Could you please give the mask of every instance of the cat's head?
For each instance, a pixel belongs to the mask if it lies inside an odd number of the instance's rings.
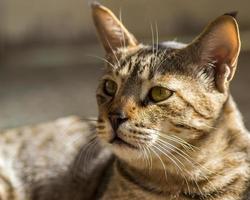
[[[130,162],[142,156],[142,152],[151,151],[152,156],[157,156],[173,151],[177,148],[182,149],[188,148],[201,142],[204,137],[211,132],[217,121],[223,106],[228,97],[229,84],[235,72],[240,48],[240,42],[238,26],[233,14],[226,14],[219,17],[210,23],[199,36],[188,45],[172,42],[149,45],[144,45],[138,42],[135,38],[114,15],[110,10],[98,4],[93,4],[92,8],[94,21],[101,41],[107,53],[105,60],[106,68],[97,90],[97,98],[99,109],[98,135],[111,146],[118,157]]]

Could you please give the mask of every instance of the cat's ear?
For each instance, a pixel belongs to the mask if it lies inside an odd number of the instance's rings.
[[[198,58],[205,62],[213,62],[215,66],[215,78],[217,89],[221,92],[225,92],[228,86],[229,81],[232,79],[236,70],[237,62],[240,50],[241,45],[239,31],[237,22],[235,18],[237,13],[228,13],[230,14],[225,14],[219,17],[215,20],[210,23],[204,30],[199,37],[190,44],[195,47],[196,55],[198,52]]]
[[[138,43],[134,36],[128,31],[117,17],[107,8],[103,6],[98,3],[92,3],[92,13],[94,22],[100,39],[107,53],[111,53],[121,47],[133,47],[138,45]]]

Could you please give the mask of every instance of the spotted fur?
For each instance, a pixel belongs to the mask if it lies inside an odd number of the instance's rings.
[[[96,186],[95,180],[89,183],[88,176],[95,177],[96,182],[102,173],[102,169],[100,166],[95,172],[93,176],[92,172],[98,163],[105,167],[105,163],[109,161],[109,152],[99,147],[96,141],[94,149],[89,143],[95,138],[95,120],[83,120],[77,117],[67,117],[48,123],[8,130],[0,132],[0,200],[54,200],[59,199],[63,200],[70,199],[74,194],[74,199],[92,199]],[[89,160],[85,156],[91,150],[91,155],[96,158]],[[88,166],[82,164],[88,161]],[[100,153],[101,158],[97,158]],[[88,191],[84,190],[88,186]]]

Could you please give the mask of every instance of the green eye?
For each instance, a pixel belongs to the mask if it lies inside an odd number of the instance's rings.
[[[105,80],[104,85],[104,90],[105,94],[109,95],[110,96],[114,96],[116,92],[117,88],[117,85],[114,81],[110,80]]]
[[[171,96],[173,92],[163,87],[157,86],[155,87],[154,87],[150,90],[149,95],[150,100],[152,100],[152,101],[157,103],[158,102],[163,101],[167,99]]]

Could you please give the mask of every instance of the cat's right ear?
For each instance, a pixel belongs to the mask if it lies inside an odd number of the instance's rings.
[[[134,36],[128,31],[117,17],[107,8],[96,2],[91,4],[92,10],[92,14],[95,26],[97,30],[100,39],[105,49],[107,54],[112,53],[119,48],[124,47],[134,47],[138,45],[138,43]]]

